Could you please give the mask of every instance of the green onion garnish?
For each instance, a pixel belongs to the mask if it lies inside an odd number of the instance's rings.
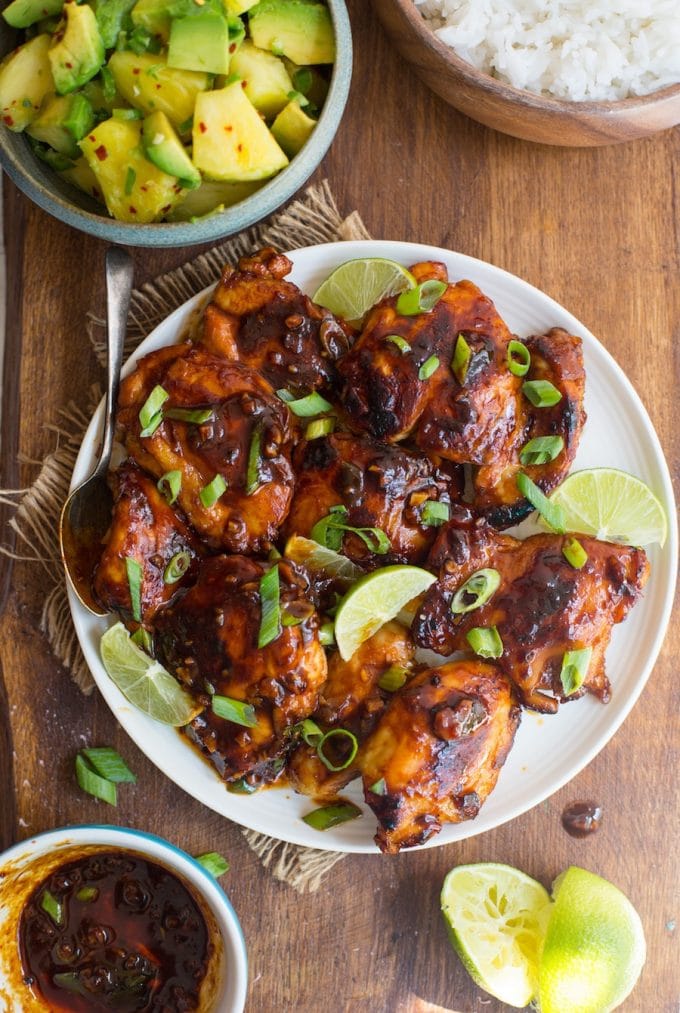
[[[109,747],[82,748],[81,752],[89,762],[91,766],[98,775],[114,783],[136,783],[137,779],[118,752]]]
[[[560,678],[565,696],[569,696],[581,688],[586,679],[592,654],[592,647],[565,652],[560,673]]]
[[[399,349],[402,354],[407,354],[411,351],[411,347],[408,341],[398,334],[390,334],[384,339],[392,343]]]
[[[260,421],[254,428],[252,432],[248,456],[246,474],[246,484],[245,489],[246,495],[251,495],[261,486],[261,480],[259,470],[261,459],[262,442],[264,426]]]
[[[125,179],[124,187],[124,191],[127,196],[131,195],[136,181],[136,172],[133,167],[128,167]]]
[[[249,795],[255,793],[257,790],[257,786],[249,781],[244,776],[232,781],[228,782],[226,786],[228,792],[238,794],[245,794]]]
[[[391,549],[391,544],[386,534],[380,528],[359,528],[348,525],[344,522],[348,515],[347,509],[340,504],[330,508],[330,513],[315,524],[310,533],[310,538],[322,545],[335,551],[341,549],[343,532],[352,532],[358,536],[372,553],[383,555]]]
[[[116,97],[117,92],[114,78],[112,73],[108,67],[105,66],[100,69],[100,75],[102,86],[104,99],[108,102],[113,101]]]
[[[369,788],[370,792],[377,795],[382,796],[386,794],[386,782],[384,777],[378,780],[372,784]]]
[[[99,895],[99,891],[96,887],[90,886],[83,886],[76,892],[75,896],[77,900],[83,903],[89,903],[97,899]]]
[[[572,537],[562,546],[562,553],[565,559],[576,569],[581,569],[585,564],[588,559],[588,554],[581,544],[577,539]]]
[[[499,572],[492,568],[483,568],[472,574],[456,592],[451,603],[451,613],[456,614],[463,614],[471,612],[486,604],[501,584],[501,577]]]
[[[140,626],[131,636],[131,641],[137,646],[148,654],[152,654],[153,643],[151,633],[145,628]]]
[[[212,507],[227,489],[227,482],[221,474],[216,474],[212,481],[200,490],[199,497],[204,507],[208,509]]]
[[[328,435],[334,432],[335,426],[335,417],[325,417],[323,418],[315,419],[308,423],[305,433],[305,439],[311,440]]]
[[[307,745],[316,747],[322,738],[324,734],[320,727],[311,719],[307,718],[291,727],[291,733],[299,735]]]
[[[114,108],[111,114],[112,118],[121,121],[128,121],[137,120],[142,118],[142,113],[140,110],[129,108]],[[133,173],[136,179],[136,172],[132,167],[128,167],[128,174]],[[127,194],[131,193],[132,187],[134,184],[134,179],[129,191],[126,189]],[[127,179],[126,181],[126,188],[127,186]]]
[[[210,875],[217,879],[229,870],[229,862],[220,854],[216,852],[208,852],[195,857],[195,861],[199,863]]]
[[[450,517],[450,510],[448,504],[432,500],[427,500],[423,505],[421,512],[421,523],[425,526],[437,527],[448,521]]]
[[[299,67],[294,73],[292,77],[293,84],[296,90],[306,95],[312,86],[313,82],[312,74],[308,67]]]
[[[46,888],[42,894],[40,904],[42,909],[58,927],[63,924],[63,904]]]
[[[170,505],[176,501],[182,486],[182,472],[179,470],[172,470],[163,474],[156,484],[159,491]]]
[[[163,574],[163,580],[166,585],[173,584],[180,580],[187,571],[191,563],[191,556],[188,550],[184,550],[177,553],[171,558],[166,567]]]
[[[542,465],[551,462],[561,453],[564,448],[564,439],[560,436],[546,436],[532,439],[523,447],[520,453],[520,463],[525,466],[536,465]]]
[[[519,472],[516,477],[516,483],[520,492],[539,513],[550,527],[557,533],[564,534],[566,529],[566,522],[563,508],[558,504],[552,504],[535,483],[524,473]]]
[[[256,727],[257,721],[254,705],[229,697],[215,694],[211,698],[211,707],[212,711],[216,716],[240,725],[247,727]]]
[[[407,680],[408,670],[402,666],[396,665],[392,665],[381,675],[378,681],[379,688],[385,691],[393,693],[397,691],[403,687]]]
[[[561,400],[562,396],[561,392],[549,381],[545,380],[533,380],[525,382],[522,386],[522,392],[530,401],[536,407],[550,407],[556,404]]]
[[[75,759],[75,770],[77,782],[81,789],[87,793],[113,806],[117,806],[117,791],[116,784],[100,776],[91,768],[83,757],[79,753]]]
[[[464,384],[472,354],[470,346],[463,335],[459,334],[456,341],[453,358],[451,364],[451,370],[461,386]]]
[[[301,818],[308,826],[320,831],[324,831],[361,816],[361,810],[355,804],[348,802],[334,804],[316,809]]]
[[[355,735],[351,732],[342,728],[333,728],[324,734],[318,742],[316,746],[317,755],[326,768],[333,772],[340,771],[347,768],[353,761],[358,751],[358,741]],[[326,755],[324,751],[325,744],[334,738],[347,739],[350,743],[350,750],[346,759],[338,764],[334,764],[331,758]]]
[[[335,643],[334,628],[334,622],[328,622],[323,624],[319,629],[319,641],[322,646],[330,646]]]
[[[396,312],[402,315],[410,316],[431,311],[442,297],[447,287],[446,282],[431,279],[403,292],[399,295],[396,304]]]
[[[466,638],[473,651],[479,656],[483,658],[499,658],[503,652],[503,643],[495,625],[490,627],[476,627],[469,630],[466,635]]]
[[[162,386],[156,385],[147,398],[139,413],[139,420],[141,428],[141,437],[147,437],[153,434],[161,423],[163,418],[162,407],[164,403],[168,400],[169,395]]]
[[[165,411],[165,417],[175,420],[200,425],[206,423],[214,418],[214,411],[212,408],[198,409],[176,408],[170,408]]]
[[[132,616],[135,621],[142,622],[141,596],[143,573],[142,568],[138,561],[131,557],[125,557],[126,571],[130,595]]]
[[[193,114],[180,124],[177,129],[180,134],[185,134],[192,131],[193,124]]]
[[[315,391],[304,397],[296,399],[291,399],[292,395],[286,389],[281,389],[276,392],[278,397],[285,402],[290,410],[298,417],[310,418],[332,410],[332,405]]]
[[[281,630],[280,605],[280,587],[278,563],[269,569],[261,578],[259,588],[261,603],[261,619],[257,644],[258,648],[263,648],[279,637]]]
[[[421,381],[429,379],[436,371],[439,366],[439,358],[432,354],[420,367],[418,373],[418,377]]]
[[[304,94],[296,90],[293,90],[288,92],[287,96],[289,101],[298,103],[302,107],[309,105],[309,101]]]
[[[513,339],[509,342],[507,352],[507,364],[509,369],[512,374],[518,377],[525,376],[530,367],[531,361],[531,357],[529,349],[521,342]]]

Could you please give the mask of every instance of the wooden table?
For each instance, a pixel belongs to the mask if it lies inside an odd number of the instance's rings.
[[[640,1013],[677,1013],[680,991],[678,862],[678,711],[680,704],[678,611],[647,688],[624,726],[586,770],[549,800],[506,826],[464,843],[397,857],[352,856],[339,863],[317,893],[304,899],[263,870],[236,827],[189,798],[146,760],[120,729],[97,694],[85,699],[58,666],[37,629],[42,601],[41,571],[34,565],[16,564],[2,581],[0,721],[0,845],[54,826],[107,819],[163,834],[192,853],[215,848],[228,855],[232,867],[225,882],[245,930],[250,960],[249,1013],[331,1010],[411,1013],[416,1010],[497,1011],[503,1007],[474,986],[450,949],[438,909],[438,896],[444,873],[456,863],[493,859],[519,866],[547,884],[569,864],[580,864],[613,880],[632,898],[643,919],[650,953],[640,983],[623,1008]],[[430,94],[392,51],[366,0],[350,0],[356,55],[351,97],[339,134],[316,178],[327,176],[344,212],[358,208],[373,236],[433,243],[485,259],[532,282],[566,306],[588,326],[622,364],[648,407],[674,475],[680,464],[677,397],[680,330],[680,131],[610,149],[571,150],[534,146],[481,128]],[[88,346],[83,324],[87,310],[103,308],[103,245],[56,222],[7,185],[5,209],[10,282],[2,441],[2,486],[28,484],[35,466],[17,463],[17,452],[35,461],[52,448],[54,436],[44,428],[60,407],[102,376]],[[83,798],[72,778],[73,755],[85,740],[119,747],[139,775],[138,787],[122,792],[117,811]],[[604,824],[594,838],[575,842],[560,826],[562,807],[577,798],[593,798],[604,806]],[[153,278],[198,251],[137,250],[134,255],[138,280]]]

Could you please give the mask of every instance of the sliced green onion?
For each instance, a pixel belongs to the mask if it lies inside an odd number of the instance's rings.
[[[361,811],[359,807],[349,802],[344,802],[330,805],[313,810],[301,818],[309,826],[318,831],[324,831],[361,816]]]
[[[326,622],[320,627],[318,635],[320,644],[323,646],[331,646],[335,644],[334,627],[334,622]]]
[[[227,482],[221,474],[216,474],[212,481],[200,490],[199,495],[201,502],[206,509],[211,508],[219,499],[227,489]]]
[[[124,191],[127,196],[131,195],[136,181],[136,172],[133,167],[128,167],[125,179],[124,187]]]
[[[399,349],[402,354],[407,354],[411,351],[411,347],[408,341],[398,334],[390,334],[384,339],[392,343]]]
[[[91,766],[98,775],[114,783],[136,783],[137,779],[118,752],[109,747],[82,748],[81,752],[89,762]]]
[[[545,380],[532,380],[525,382],[522,386],[522,392],[535,407],[550,407],[556,404],[561,400],[562,396],[561,392],[549,381]]]
[[[112,73],[108,67],[105,66],[100,69],[100,76],[102,84],[103,94],[105,101],[109,102],[114,100],[117,94],[115,80]]]
[[[177,408],[165,409],[165,417],[178,421],[182,421],[198,425],[206,423],[214,418],[214,409],[211,408],[199,409]]]
[[[486,604],[501,584],[501,577],[499,572],[492,568],[483,568],[472,574],[456,592],[451,603],[451,613],[456,614],[465,614],[473,611]]]
[[[545,436],[531,439],[522,449],[520,453],[520,463],[525,466],[536,465],[542,465],[551,462],[561,453],[564,448],[564,439],[560,436]]]
[[[311,72],[308,67],[300,67],[293,73],[292,81],[296,90],[306,95],[312,86],[313,82],[313,77]]]
[[[307,424],[305,434],[305,439],[311,440],[328,435],[334,432],[336,419],[333,417],[326,417],[315,419]]]
[[[507,364],[509,369],[512,374],[518,377],[525,376],[531,366],[531,355],[529,350],[524,343],[513,339],[509,342],[507,352]]]
[[[322,738],[324,734],[321,728],[311,719],[307,718],[291,727],[291,732],[300,736],[308,746],[316,747]]]
[[[550,527],[557,533],[564,534],[566,529],[566,522],[563,508],[558,504],[552,504],[535,483],[524,473],[519,472],[516,477],[516,483],[520,492],[539,513]]]
[[[436,305],[443,295],[447,288],[446,283],[435,279],[429,279],[414,287],[406,290],[399,295],[396,304],[396,310],[398,314],[409,316],[430,312]]]
[[[129,108],[114,108],[111,114],[112,118],[121,121],[128,121],[137,120],[142,118],[142,114],[140,110]],[[137,177],[135,171],[131,166],[128,170],[128,177],[132,172],[135,178]],[[129,191],[127,188],[127,179],[126,182],[126,192],[127,194],[131,193],[132,187],[134,184],[134,179]]]
[[[79,753],[75,759],[75,768],[77,783],[83,791],[113,806],[117,806],[117,790],[115,784],[95,773]]]
[[[592,647],[565,652],[560,673],[560,678],[565,696],[569,696],[582,687],[587,676],[592,654]]]
[[[420,367],[418,373],[418,377],[421,381],[429,379],[436,371],[439,366],[439,358],[432,354]]]
[[[261,483],[259,468],[261,460],[262,441],[264,426],[260,421],[254,428],[252,433],[248,456],[246,474],[246,484],[245,489],[246,495],[251,495],[260,487]]]
[[[371,785],[369,789],[370,792],[377,795],[382,796],[386,794],[386,782],[384,777],[378,780]]]
[[[332,410],[332,405],[315,391],[306,396],[298,399],[293,398],[289,391],[281,389],[276,392],[278,397],[285,402],[290,410],[298,417],[310,418]]]
[[[261,603],[261,620],[257,644],[258,648],[263,648],[279,637],[281,630],[280,603],[280,587],[278,563],[269,569],[261,578],[259,588]]]
[[[344,770],[350,765],[356,756],[358,749],[358,741],[355,735],[351,732],[342,728],[334,728],[325,733],[316,745],[317,755],[326,768],[333,772]],[[348,756],[344,761],[337,765],[325,754],[324,749],[325,744],[334,738],[348,739],[350,743],[350,751]]]
[[[191,561],[191,556],[188,550],[184,550],[177,553],[171,558],[164,571],[163,580],[166,585],[174,584],[182,578],[189,568]]]
[[[576,569],[581,569],[585,564],[588,559],[588,554],[581,544],[577,539],[572,537],[563,545],[562,552],[565,559]]]
[[[226,786],[228,792],[238,794],[245,794],[249,795],[255,793],[257,790],[257,786],[248,781],[246,777],[244,776],[233,781],[228,782]]]
[[[199,864],[212,876],[216,879],[226,873],[230,867],[229,862],[220,854],[216,852],[208,852],[195,857],[195,861]]]
[[[138,561],[131,557],[126,557],[125,561],[131,604],[131,610],[134,620],[138,622],[142,622],[141,596],[143,573],[142,568]]]
[[[176,500],[182,487],[182,472],[179,470],[172,470],[163,474],[156,484],[159,491],[171,506]]]
[[[141,428],[140,436],[145,437],[151,436],[159,426],[163,419],[162,408],[163,404],[168,400],[169,395],[162,386],[156,385],[151,392],[146,400],[139,413],[139,420]]]
[[[96,887],[90,886],[83,886],[76,892],[75,896],[77,900],[83,903],[89,903],[97,899],[99,895],[99,891]]]
[[[148,654],[151,654],[153,645],[152,637],[149,631],[143,627],[140,626],[131,636],[130,640]]]
[[[63,918],[64,914],[63,905],[47,888],[42,893],[40,904],[42,909],[58,927],[63,924]]]
[[[408,671],[405,667],[397,665],[392,665],[381,675],[378,681],[379,688],[385,691],[393,693],[402,688],[407,681]]]
[[[212,711],[216,716],[240,725],[247,727],[256,727],[257,721],[254,705],[230,697],[214,694],[211,699],[211,707]]]
[[[347,509],[340,504],[331,508],[330,513],[315,524],[310,533],[310,538],[322,545],[335,551],[340,550],[344,531],[356,534],[364,543],[371,552],[380,555],[387,553],[391,548],[391,542],[385,533],[379,528],[364,527],[360,528],[348,525],[343,521],[348,515]]]
[[[461,386],[464,384],[472,354],[470,346],[463,335],[459,334],[456,341],[453,358],[451,364],[451,370]]]
[[[302,107],[309,105],[309,101],[304,94],[296,90],[293,90],[288,92],[287,96],[289,101],[298,103]]]
[[[476,627],[469,630],[465,636],[471,648],[479,657],[497,659],[503,654],[503,643],[496,627],[493,626],[489,627]]]
[[[432,500],[427,500],[423,505],[421,512],[421,523],[425,526],[437,527],[448,521],[450,517],[450,512],[449,505],[447,504]]]

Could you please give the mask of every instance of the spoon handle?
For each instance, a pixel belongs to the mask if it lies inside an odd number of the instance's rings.
[[[107,303],[107,379],[104,429],[102,439],[102,450],[94,473],[100,475],[107,472],[112,452],[115,424],[115,417],[129,306],[132,286],[134,266],[130,253],[119,247],[110,247],[106,253],[105,264]]]

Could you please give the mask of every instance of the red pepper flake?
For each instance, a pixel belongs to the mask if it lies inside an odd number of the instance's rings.
[[[146,185],[142,184],[139,189],[143,192],[147,192],[148,191],[148,187]]]
[[[199,121],[199,128],[201,132],[201,133],[205,133],[207,131],[207,127],[205,123],[201,121]]]
[[[95,154],[97,158],[101,161],[107,160],[108,154],[107,150],[104,145],[100,145],[99,147],[95,149]]]
[[[245,89],[247,87],[248,81],[245,79],[243,79],[241,83],[242,84],[242,88]]]
[[[232,43],[229,47],[229,52],[231,53],[235,52],[236,48],[237,48],[235,43]]]
[[[96,139],[95,135],[89,135],[88,138],[91,142],[94,142]]]
[[[237,145],[237,150],[238,152],[242,152],[243,148],[243,143],[242,145],[241,143]]]
[[[181,193],[182,189],[178,182],[177,184],[173,185],[173,191],[177,193]]]
[[[3,121],[7,126],[11,127],[14,125],[14,121],[13,117],[9,115],[5,115],[4,117],[3,115]]]
[[[132,214],[137,214],[137,210],[135,207],[131,206],[129,206],[129,212]]]
[[[64,65],[65,65],[66,68],[71,69],[73,68],[73,64],[72,63],[67,61]]]
[[[172,206],[171,204],[168,204],[161,208],[161,213],[165,214],[170,211]]]
[[[155,90],[160,90],[162,86],[161,83],[156,83],[155,88],[157,89]]]
[[[139,75],[140,73],[140,68],[138,67],[134,67],[132,71],[133,75]]]
[[[232,132],[233,130],[233,126],[231,125],[226,125],[225,124],[224,129],[226,132]]]

